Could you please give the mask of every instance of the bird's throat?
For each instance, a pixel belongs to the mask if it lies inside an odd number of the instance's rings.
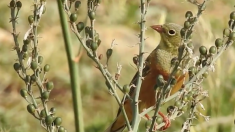
[[[156,70],[159,71],[163,72],[161,73],[168,75],[166,74],[170,74],[172,68],[171,67],[171,60],[178,55],[172,54],[172,53],[162,49],[157,48],[155,52],[155,54],[157,57],[155,59]]]

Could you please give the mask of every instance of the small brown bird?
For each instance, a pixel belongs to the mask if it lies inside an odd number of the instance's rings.
[[[154,87],[156,84],[156,79],[158,75],[162,75],[166,81],[169,77],[169,73],[170,75],[172,67],[171,64],[171,60],[178,55],[178,47],[180,46],[181,42],[181,38],[180,31],[182,27],[179,25],[172,23],[167,23],[169,24],[159,25],[154,25],[150,27],[152,28],[158,32],[161,36],[161,40],[159,44],[150,54],[145,61],[145,66],[143,70],[143,76],[144,78],[142,82],[139,98],[140,102],[139,103],[139,110],[140,112],[154,105],[155,105],[156,101],[155,99],[156,93],[154,89]],[[120,109],[119,110],[117,116],[115,120],[109,127],[105,132],[122,132],[126,126],[126,123],[123,115]],[[130,122],[132,121],[132,110],[131,101],[127,98],[124,103],[124,107],[127,115]],[[177,82],[173,88],[172,87],[171,94],[172,94],[178,91],[181,87],[185,76],[186,75],[176,76]],[[130,83],[130,87],[132,84],[136,85],[138,76],[137,72]],[[135,95],[133,95],[135,88],[131,87],[131,90],[129,94],[132,98]],[[163,126],[162,130],[167,128],[168,126],[169,128],[169,122],[167,122],[165,126]],[[166,118],[162,113],[158,113],[165,118]]]

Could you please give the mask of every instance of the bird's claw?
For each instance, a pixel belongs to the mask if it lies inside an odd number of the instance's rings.
[[[169,118],[159,111],[158,114],[163,118],[163,122],[166,124],[159,129],[161,131],[163,131],[169,128],[171,124],[170,120],[169,119]],[[151,119],[148,114],[143,115],[148,119],[146,120],[151,120]],[[157,123],[155,123],[153,129],[155,132],[157,129]]]
[[[158,114],[163,118],[163,122],[166,124],[158,130],[163,131],[169,128],[171,124],[170,119],[162,113],[159,111]]]

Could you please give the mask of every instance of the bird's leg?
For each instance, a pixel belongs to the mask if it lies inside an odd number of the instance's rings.
[[[158,130],[163,131],[170,127],[171,123],[168,117],[163,114],[163,113],[159,111],[158,114],[163,118],[163,122],[166,124]],[[147,114],[144,115],[147,120],[152,120],[152,118]],[[153,130],[156,131],[157,129],[157,124],[154,124],[154,126]],[[145,110],[144,108],[143,112]]]
[[[163,114],[163,113],[159,111],[158,114],[163,118],[163,122],[166,124],[164,126],[160,128],[161,131],[165,130],[170,127],[171,123],[168,117]]]
[[[159,111],[158,114],[163,118],[163,122],[166,124],[158,130],[163,131],[170,127],[171,123],[169,119],[168,120],[168,116],[167,118],[163,113]],[[146,120],[152,120],[150,116],[147,114],[143,115],[148,119]],[[154,126],[153,130],[156,131],[157,129],[157,124],[154,124]]]
[[[148,119],[146,120],[151,120],[150,116],[147,114],[143,115]]]

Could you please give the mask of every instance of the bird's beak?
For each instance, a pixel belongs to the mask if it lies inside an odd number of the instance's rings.
[[[154,25],[150,27],[160,33],[164,32],[163,31],[162,25]]]

